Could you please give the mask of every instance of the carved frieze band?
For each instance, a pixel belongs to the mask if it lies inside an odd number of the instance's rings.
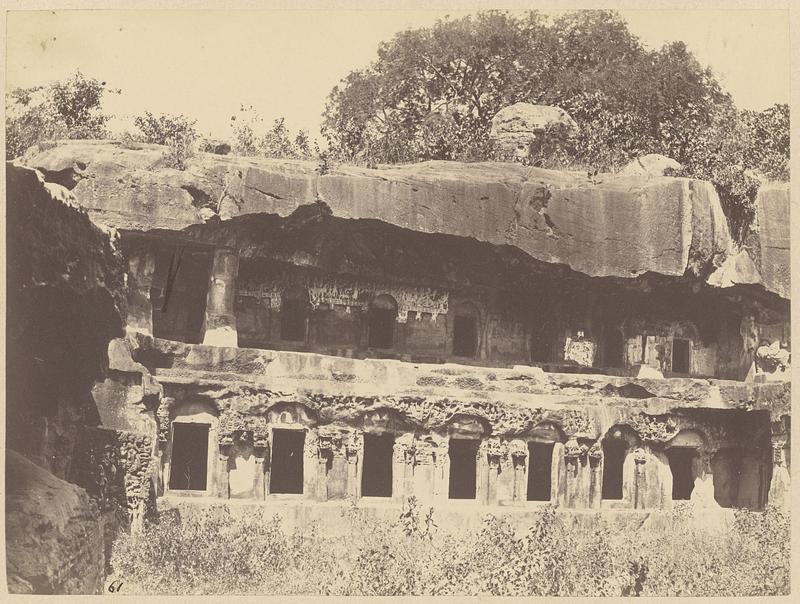
[[[416,287],[385,283],[345,280],[341,279],[325,280],[299,277],[291,279],[284,277],[277,281],[259,284],[243,283],[237,288],[237,296],[255,298],[269,308],[278,310],[281,306],[282,294],[289,287],[300,285],[307,290],[310,306],[315,309],[323,305],[331,307],[338,305],[345,306],[348,313],[353,308],[365,309],[375,295],[385,294],[391,295],[396,301],[398,306],[397,322],[406,323],[409,312],[416,312],[418,319],[422,313],[429,313],[433,321],[440,315],[448,313],[449,292],[432,288]]]

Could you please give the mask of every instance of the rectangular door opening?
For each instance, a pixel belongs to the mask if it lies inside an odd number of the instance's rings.
[[[479,445],[479,440],[455,439],[450,439],[449,446],[450,469],[449,476],[449,499],[476,499],[477,472],[477,456]]]
[[[689,340],[681,339],[674,339],[672,343],[672,371],[675,373],[679,373],[686,374],[690,373],[690,344]]]
[[[188,490],[205,491],[207,487],[209,424],[173,423],[172,444],[169,485],[170,490]]]
[[[272,433],[272,447],[270,485],[270,493],[285,494],[303,494],[303,461],[305,434],[303,430],[274,429]]]
[[[528,442],[529,454],[529,465],[527,499],[529,501],[549,501],[551,497],[552,465],[552,460],[554,443],[548,443]]]
[[[476,317],[467,315],[457,315],[454,317],[453,338],[453,355],[472,358],[476,356],[478,336]]]
[[[623,469],[627,448],[627,444],[621,440],[608,440],[603,442],[603,458],[602,491],[602,499],[607,500],[621,500],[623,497]]]
[[[687,447],[678,447],[667,450],[667,456],[673,478],[672,500],[689,500],[694,487],[693,463],[697,454],[696,449]]]
[[[362,496],[369,497],[392,497],[392,468],[393,452],[395,437],[391,434],[364,434],[364,452],[362,472]]]

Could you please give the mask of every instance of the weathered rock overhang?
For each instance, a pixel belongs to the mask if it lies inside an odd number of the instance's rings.
[[[418,232],[447,234],[502,246],[512,246],[538,261],[565,265],[588,276],[630,278],[649,272],[673,277],[691,273],[704,279],[727,258],[737,256],[717,194],[710,183],[682,178],[660,177],[622,177],[606,174],[590,179],[583,173],[550,171],[513,164],[438,162],[367,169],[343,165],[321,175],[313,162],[245,158],[198,154],[183,172],[164,168],[163,148],[146,144],[131,150],[111,141],[65,141],[50,149],[33,153],[23,160],[68,184],[94,221],[119,228],[144,231],[160,228],[179,230],[218,215],[224,220],[247,214],[271,214],[287,218],[303,205],[322,203],[338,218],[372,220]],[[786,298],[788,291],[769,269],[763,278],[750,256],[729,267],[723,284],[758,283]],[[769,187],[769,203],[762,201],[764,232],[769,242],[780,241],[780,225],[788,211],[788,187]],[[781,249],[769,243],[765,249]]]
[[[109,235],[92,223],[65,188],[45,182],[36,171],[7,164],[7,299],[6,422],[9,446],[26,455],[59,477],[66,477],[79,424],[97,424],[98,416],[90,394],[94,381],[102,378],[108,365],[107,348],[109,340],[123,334],[126,296],[124,290],[125,261]]]

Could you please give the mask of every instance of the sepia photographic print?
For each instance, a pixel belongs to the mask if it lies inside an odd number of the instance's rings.
[[[188,6],[9,6],[5,13],[5,311],[4,586],[10,594],[129,595],[659,597],[790,596],[791,526],[790,12],[787,5],[762,8],[578,8],[533,2],[494,6],[395,4]]]

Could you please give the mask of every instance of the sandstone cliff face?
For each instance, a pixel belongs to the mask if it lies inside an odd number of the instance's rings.
[[[790,183],[767,183],[760,188],[756,200],[756,224],[758,247],[758,262],[764,286],[769,290],[785,298],[790,298],[791,288],[791,271],[790,248],[791,233],[790,212]]]
[[[704,276],[734,249],[717,194],[710,183],[682,178],[604,175],[589,181],[584,173],[552,171],[506,163],[465,163],[436,161],[374,169],[342,166],[320,176],[313,162],[243,158],[201,154],[190,160],[185,173],[163,167],[163,148],[145,144],[136,149],[125,149],[118,143],[98,141],[65,141],[53,148],[24,157],[25,164],[42,169],[48,179],[66,184],[95,222],[125,229],[181,228],[203,221],[203,217],[215,212],[224,219],[244,214],[269,213],[287,217],[301,205],[324,201],[335,217],[373,219],[420,232],[453,234],[499,245],[512,245],[541,261],[563,264],[591,276],[633,277],[649,271],[677,277],[689,270]]]
[[[9,593],[65,594],[97,594],[103,585],[106,520],[101,517],[96,506],[83,489],[58,478],[11,450],[6,451],[6,560]]]
[[[90,394],[94,381],[102,376],[108,365],[107,348],[109,340],[122,334],[125,264],[109,235],[94,225],[76,203],[70,192],[57,184],[44,183],[42,176],[34,170],[7,165],[8,276],[7,287],[7,445],[29,457],[59,477],[66,477],[78,425],[100,423]]]

